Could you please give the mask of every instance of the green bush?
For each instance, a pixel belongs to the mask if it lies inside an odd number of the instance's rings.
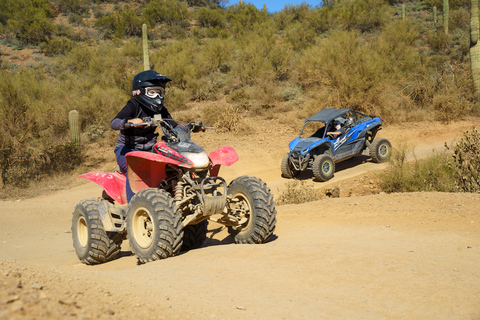
[[[398,150],[394,150],[387,171],[380,175],[381,181],[381,186],[382,191],[390,193],[397,192],[413,192],[428,191],[451,192],[455,191],[455,173],[452,167],[452,159],[445,153],[437,153],[425,159],[420,160],[416,159],[412,161],[407,161],[408,152],[407,147],[403,145]]]
[[[390,7],[386,4],[384,0],[358,0],[354,1],[342,1],[330,12],[334,22],[339,25],[348,30],[358,30],[361,32],[371,31],[384,25],[391,20],[392,14]]]
[[[221,131],[225,131],[238,133],[247,131],[249,128],[244,119],[245,111],[237,107],[227,104],[222,103],[218,104],[214,104],[210,105],[203,110],[202,115],[202,119],[204,123],[214,124],[212,125]]]
[[[250,31],[254,30],[256,26],[262,23],[267,21],[267,12],[262,11],[258,10],[255,6],[251,4],[240,3],[227,7],[227,20],[229,23],[232,31],[237,34],[243,34]]]
[[[41,44],[42,51],[48,56],[57,55],[62,55],[72,50],[73,46],[73,45],[72,41],[67,38],[63,36],[59,37],[56,37],[52,39],[50,39],[47,37],[45,38],[45,42]]]
[[[297,204],[309,202],[314,201],[321,199],[320,195],[315,192],[313,185],[307,185],[305,181],[294,180],[286,184],[287,189],[281,193],[277,200],[277,205],[293,204]]]
[[[480,134],[476,128],[472,128],[474,130],[465,132],[462,138],[453,148],[453,159],[454,163],[451,168],[456,172],[456,181],[459,189],[466,192],[480,192]]]
[[[88,12],[89,9],[87,4],[87,0],[58,0],[59,5],[61,12],[65,14],[66,15],[68,15],[72,13],[74,14],[81,15]]]
[[[380,94],[387,81],[385,71],[385,60],[370,46],[361,40],[358,33],[342,31],[329,34],[328,38],[323,39],[313,46],[304,51],[297,65],[300,84],[307,88],[327,87],[338,99],[338,105],[345,107],[354,107],[360,111],[372,111],[379,115],[385,111],[383,101]]]
[[[119,10],[105,16],[98,18],[95,23],[96,27],[106,31],[118,37],[122,38],[126,36],[141,36],[142,32],[141,22],[134,10],[129,7],[130,6],[125,5]]]
[[[226,26],[226,18],[223,11],[219,9],[200,8],[197,13],[197,18],[199,23],[201,27],[208,28],[206,27],[221,28],[225,28]]]
[[[142,11],[143,17],[145,21],[150,28],[154,27],[156,23],[165,23],[171,26],[182,26],[189,17],[190,16],[187,8],[186,3],[175,0],[164,0],[166,1],[153,0],[148,3],[143,7]]]
[[[55,26],[52,20],[53,16],[53,12],[50,8],[47,0],[20,0],[22,1],[5,0],[7,3],[4,3],[7,14],[9,28],[15,33],[16,37],[28,43],[39,44],[47,36],[51,36],[55,31]]]

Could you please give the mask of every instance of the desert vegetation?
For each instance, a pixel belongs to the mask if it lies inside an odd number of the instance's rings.
[[[111,144],[115,141],[109,133],[109,122],[129,98],[133,76],[143,70],[141,32],[144,22],[148,27],[151,68],[174,79],[168,87],[166,103],[170,111],[186,110],[196,103],[206,104],[202,115],[222,130],[236,132],[242,129],[238,125],[244,117],[269,117],[273,120],[284,112],[299,120],[325,107],[352,107],[364,113],[380,115],[386,124],[420,120],[447,122],[478,114],[480,110],[474,91],[469,58],[469,0],[450,0],[448,34],[444,33],[442,14],[443,0],[402,1],[388,0],[324,1],[314,8],[306,4],[288,6],[276,13],[258,9],[247,2],[231,5],[221,0],[147,0],[141,1],[93,0],[1,0],[0,6],[0,116],[4,122],[0,127],[0,181],[3,186],[23,187],[54,173],[67,171],[82,163],[84,151],[90,143],[102,139]],[[81,146],[70,142],[68,114],[71,109],[80,113]],[[33,50],[33,59],[21,61],[20,51]],[[190,121],[188,112],[182,112],[183,121]],[[438,19],[434,21],[434,6],[438,9]],[[395,166],[403,165],[401,153]],[[449,184],[445,184],[445,191],[454,188]],[[402,5],[406,7],[402,18]]]

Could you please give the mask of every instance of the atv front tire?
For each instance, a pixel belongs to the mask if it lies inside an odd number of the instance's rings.
[[[269,188],[263,181],[255,177],[242,176],[232,181],[228,187],[230,213],[240,220],[241,225],[233,227],[228,227],[228,231],[236,243],[247,244],[256,244],[265,243],[273,234],[276,222],[276,212],[274,200]]]
[[[383,138],[378,138],[380,139],[375,139],[371,144],[369,149],[369,153],[371,157],[374,162],[379,163],[387,161],[391,155],[391,144],[387,139]]]
[[[110,232],[106,232],[98,212],[99,199],[95,198],[91,199],[86,199],[81,201],[77,204],[73,213],[72,224],[72,232],[73,244],[77,255],[81,262],[88,265],[98,264],[110,261],[116,259],[120,252],[122,241],[122,236],[118,233]]]
[[[299,171],[296,170],[293,166],[291,162],[288,154],[286,154],[283,158],[281,164],[281,169],[282,175],[286,178],[292,179],[298,175]]]
[[[168,193],[160,189],[150,188],[139,191],[132,199],[129,204],[126,222],[129,242],[133,252],[141,263],[145,263],[169,257],[178,253],[181,247],[183,234],[181,223],[181,216],[173,199]]]
[[[328,154],[323,154],[318,156],[314,159],[312,170],[315,177],[317,179],[322,182],[328,181],[329,180],[333,177],[335,169],[335,164],[332,157]]]
[[[206,236],[208,224],[208,220],[204,220],[199,223],[195,225],[188,225],[182,230],[184,231],[183,238],[183,243],[181,247],[181,251],[188,251],[194,249],[200,248],[203,244],[206,239]]]

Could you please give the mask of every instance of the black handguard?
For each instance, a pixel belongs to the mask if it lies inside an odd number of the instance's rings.
[[[192,132],[206,131],[205,130],[203,124],[204,123],[200,120],[197,120],[190,123],[189,126],[190,127]]]

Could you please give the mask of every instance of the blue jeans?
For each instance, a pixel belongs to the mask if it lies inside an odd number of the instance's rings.
[[[117,163],[120,168],[122,172],[127,172],[127,164],[125,156],[128,152],[135,151],[135,149],[124,146],[120,147],[116,147],[114,150],[116,157]],[[130,202],[131,199],[134,195],[135,194],[131,189],[128,178],[128,173],[126,176],[126,190],[127,202]]]

